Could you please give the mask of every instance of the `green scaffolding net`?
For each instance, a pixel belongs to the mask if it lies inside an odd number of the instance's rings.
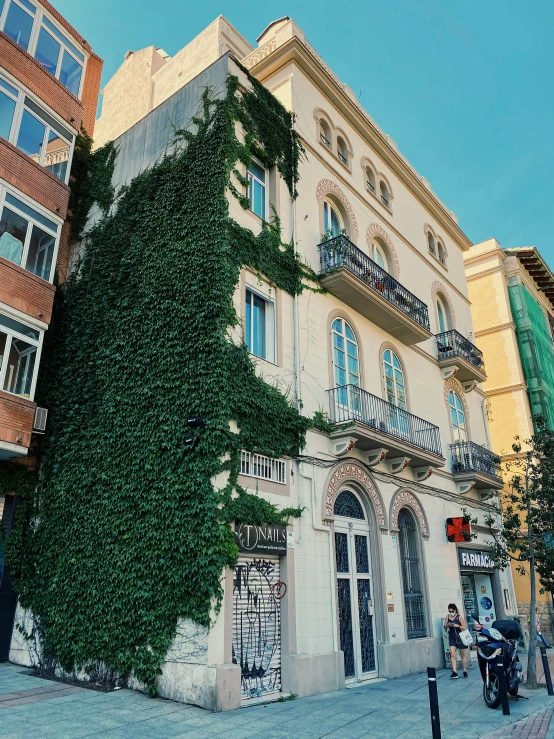
[[[543,310],[527,289],[521,284],[508,286],[511,307],[516,327],[519,348],[529,392],[532,417],[535,423],[537,417],[542,416],[550,428],[554,430],[554,348],[553,337],[547,319]]]

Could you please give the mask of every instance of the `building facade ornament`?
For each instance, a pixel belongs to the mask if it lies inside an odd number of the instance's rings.
[[[349,218],[353,241],[357,241],[359,231],[355,215],[350,203],[340,188],[331,180],[327,179],[323,179],[317,184],[316,196],[318,201],[323,199],[328,195],[332,195],[338,199],[346,210]]]
[[[362,466],[352,462],[344,462],[337,466],[332,475],[327,487],[325,501],[325,518],[329,519],[333,517],[334,504],[339,491],[345,482],[353,481],[363,488],[372,503],[379,528],[383,529],[387,528],[385,508],[382,498],[366,470]]]
[[[276,50],[276,39],[274,38],[264,45],[256,49],[249,55],[242,60],[242,65],[248,69],[250,69],[265,58],[274,51]]]
[[[398,521],[400,510],[405,507],[409,508],[415,516],[419,524],[422,537],[427,540],[430,536],[429,528],[425,514],[419,501],[413,493],[407,489],[400,489],[395,493],[391,502],[390,515],[389,514],[391,532],[398,532]]]
[[[399,260],[392,240],[387,232],[378,223],[373,223],[368,226],[366,234],[366,240],[369,247],[374,238],[378,238],[385,242],[394,266],[393,271],[393,275],[397,280],[399,277]]]
[[[452,302],[448,293],[444,285],[439,281],[433,281],[431,289],[433,306],[436,304],[436,297],[439,292],[444,298],[447,302],[450,315],[451,328],[454,329],[456,328],[456,322],[455,311]]]

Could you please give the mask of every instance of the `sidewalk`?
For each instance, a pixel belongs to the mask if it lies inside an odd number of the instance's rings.
[[[430,739],[431,731],[426,674],[420,674],[394,680],[360,684],[342,691],[284,702],[253,706],[229,713],[214,714],[195,707],[149,697],[129,690],[101,693],[29,676],[31,671],[14,665],[0,664],[0,739],[76,739],[80,737],[102,737],[108,739],[162,739],[173,737],[192,739],[220,738],[225,739],[357,739],[375,739],[399,737],[403,739]],[[545,709],[554,710],[554,698],[549,698],[543,688],[532,693],[524,689],[520,692],[530,700],[510,701],[512,716],[503,716],[501,709],[493,711],[485,706],[482,696],[482,685],[477,666],[472,666],[469,679],[450,681],[447,669],[437,673],[443,739],[475,739],[493,734],[495,739],[511,736],[520,739],[533,737],[550,738],[552,734],[529,733],[531,723],[522,734],[517,722]],[[540,724],[546,726],[545,713]]]

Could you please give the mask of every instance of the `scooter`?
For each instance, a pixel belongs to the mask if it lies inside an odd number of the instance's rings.
[[[517,698],[520,683],[523,681],[523,668],[518,659],[516,642],[520,635],[519,625],[516,621],[506,620],[495,620],[489,628],[480,623],[478,613],[471,613],[472,617],[475,621],[477,626],[477,643],[478,661],[483,683],[483,695],[486,705],[490,708],[495,709],[501,704],[502,698],[500,690],[499,668],[497,664],[498,656],[503,655],[503,666],[508,693]]]

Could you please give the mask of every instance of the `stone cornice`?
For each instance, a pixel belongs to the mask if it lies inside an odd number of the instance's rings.
[[[482,336],[498,332],[499,331],[509,329],[515,331],[516,327],[514,322],[511,321],[500,324],[484,329],[479,330],[474,332],[475,338],[478,338]]]
[[[259,54],[255,56],[256,49],[250,56],[254,64],[248,65],[250,73],[262,82],[277,71],[293,61],[297,64],[341,113],[350,124],[413,193],[435,219],[444,228],[463,251],[468,251],[473,244],[457,224],[448,210],[423,182],[418,174],[397,149],[390,144],[386,137],[356,100],[349,96],[338,79],[315,52],[297,36],[294,36],[277,48],[270,42],[266,51],[261,53],[265,47],[261,47]]]

